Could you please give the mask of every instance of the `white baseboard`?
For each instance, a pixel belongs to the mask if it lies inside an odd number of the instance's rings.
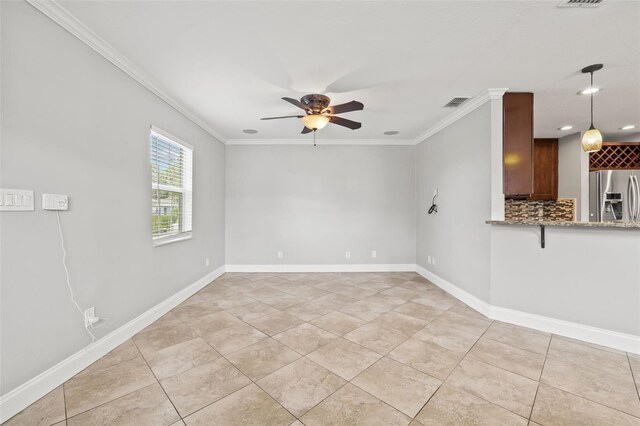
[[[491,307],[488,303],[465,291],[432,272],[419,265],[415,265],[415,271],[422,276],[448,293],[487,317],[491,318]]]
[[[224,273],[226,268],[222,266],[193,283],[97,341],[11,391],[0,398],[0,423],[4,422],[66,381],[115,348],[152,323]]]
[[[373,265],[339,264],[337,265],[228,265],[220,267],[102,338],[93,344],[83,349],[20,386],[0,397],[0,423],[4,422],[124,342],[169,311],[225,272],[379,272],[414,271],[466,304],[489,318],[610,347],[629,352],[640,354],[640,336],[626,334],[491,305],[463,290],[434,273],[418,265],[410,264],[381,264]]]
[[[632,335],[580,324],[553,318],[492,305],[461,289],[443,278],[416,264],[416,272],[453,296],[489,318],[562,336],[568,337],[633,353],[640,354],[640,336]]]
[[[226,272],[402,272],[415,270],[415,264],[318,264],[314,265],[310,264],[270,264],[268,265],[226,265]]]
[[[558,335],[572,338],[632,353],[640,354],[640,336],[632,335],[599,328],[524,312],[496,306],[491,306],[491,317],[489,318]]]

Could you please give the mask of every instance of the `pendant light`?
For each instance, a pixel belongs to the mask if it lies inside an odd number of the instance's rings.
[[[599,130],[594,127],[593,122],[593,95],[594,91],[590,90],[591,116],[591,124],[589,129],[582,135],[582,147],[585,152],[589,153],[599,151],[602,147],[602,136]],[[591,83],[590,88],[593,89],[593,73],[603,68],[603,64],[593,64],[582,69],[582,73],[590,73],[590,79]]]

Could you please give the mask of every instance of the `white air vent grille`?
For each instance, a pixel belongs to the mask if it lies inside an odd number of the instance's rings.
[[[592,8],[599,7],[603,0],[564,0],[558,4],[558,7],[563,8],[578,8],[583,7]]]
[[[469,97],[455,97],[445,105],[443,106],[446,108],[457,108],[469,99],[471,98]]]

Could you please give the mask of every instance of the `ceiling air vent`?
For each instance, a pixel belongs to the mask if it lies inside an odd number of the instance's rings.
[[[443,106],[446,108],[457,108],[469,99],[471,98],[469,97],[455,97],[445,105]]]
[[[563,8],[578,8],[582,7],[591,8],[599,7],[603,0],[564,0],[558,4],[558,7]]]

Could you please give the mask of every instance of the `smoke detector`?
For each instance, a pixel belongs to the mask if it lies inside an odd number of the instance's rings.
[[[455,97],[445,105],[443,106],[446,108],[457,108],[469,99],[471,98],[469,97]]]
[[[603,0],[562,0],[558,5],[559,8],[595,8],[600,6]]]

